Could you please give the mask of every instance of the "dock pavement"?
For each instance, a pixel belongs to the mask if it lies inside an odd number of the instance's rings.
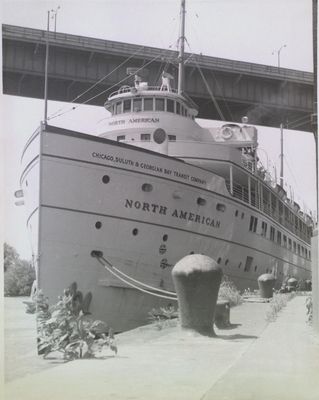
[[[285,400],[314,400],[319,398],[319,339],[307,322],[305,296],[295,296],[280,313],[274,322],[267,322],[265,316],[270,304],[249,302],[231,309],[231,325],[230,329],[216,330],[218,338],[210,338],[183,331],[173,324],[164,326],[148,325],[117,335],[118,354],[115,356],[110,352],[100,359],[80,360],[64,363],[55,359],[45,360],[35,354],[34,315],[27,315],[16,322],[12,312],[5,316],[6,373],[5,400],[88,400],[133,400],[155,399],[160,400]]]

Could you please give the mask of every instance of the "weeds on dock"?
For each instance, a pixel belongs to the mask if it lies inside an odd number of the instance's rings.
[[[270,322],[274,322],[276,319],[279,312],[287,305],[288,301],[295,297],[296,293],[295,292],[291,292],[289,293],[274,293],[273,297],[269,303],[270,308],[269,309],[266,313],[266,321]]]
[[[313,316],[313,303],[312,296],[308,296],[306,300],[307,318],[307,322],[310,324],[312,324]]]
[[[220,299],[229,301],[231,307],[236,306],[242,303],[243,302],[243,298],[233,282],[227,277],[224,276],[222,281],[220,287],[218,294],[218,298]]]
[[[79,290],[78,292],[76,282],[67,288],[56,304],[50,307],[47,299],[40,290],[36,296],[38,332],[38,353],[46,357],[51,353],[56,352],[61,352],[64,359],[69,360],[84,358],[94,358],[103,350],[107,347],[117,354],[117,348],[114,341],[114,336],[111,329],[109,329],[103,321],[93,319],[88,311],[92,296],[89,292],[85,297]]]
[[[155,324],[155,327],[159,330],[170,327],[177,326],[178,317],[178,313],[177,309],[173,306],[168,306],[166,307],[154,308],[148,313],[149,315],[149,320],[150,322]]]

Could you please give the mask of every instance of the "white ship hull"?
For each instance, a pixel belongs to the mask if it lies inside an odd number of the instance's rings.
[[[208,255],[218,261],[224,272],[240,289],[257,287],[257,279],[262,273],[273,272],[277,278],[277,288],[290,275],[304,280],[310,278],[310,261],[256,233],[248,230],[251,215],[276,226],[276,222],[268,216],[230,195],[223,179],[209,171],[170,157],[105,139],[51,127],[36,132],[27,144],[22,159],[22,169],[21,186],[24,192],[28,216],[27,223],[32,240],[34,254],[38,255],[37,262],[37,277],[38,285],[53,304],[66,287],[75,281],[83,293],[92,292],[93,297],[90,309],[94,317],[104,320],[116,331],[127,330],[147,322],[148,313],[152,308],[174,302],[155,297],[132,288],[109,273],[90,253],[94,250],[102,251],[107,260],[122,271],[140,281],[156,288],[174,291],[171,276],[172,268],[178,260],[192,252]],[[302,241],[305,248],[310,246]]]

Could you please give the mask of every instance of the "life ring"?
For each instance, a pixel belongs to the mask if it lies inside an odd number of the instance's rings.
[[[233,132],[231,128],[229,127],[224,127],[222,130],[222,137],[227,140],[231,138],[233,134]]]

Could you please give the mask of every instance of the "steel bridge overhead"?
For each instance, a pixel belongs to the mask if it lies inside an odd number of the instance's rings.
[[[242,116],[247,115],[251,123],[269,126],[278,126],[282,122],[292,128],[311,131],[311,116],[313,112],[313,77],[312,73],[263,65],[199,55],[186,54],[185,83],[185,90],[199,106],[199,117],[215,119],[220,119],[207,89],[207,84],[213,93],[226,119],[235,122],[241,120]],[[126,78],[126,67],[139,67],[146,65],[144,76],[152,85],[158,84],[163,67],[174,76],[177,86],[177,52],[168,50],[60,33],[50,32],[49,84],[48,93],[49,99],[69,102],[105,76],[111,74],[94,87],[92,91],[80,98],[79,102],[88,101],[88,104],[103,105],[109,93],[125,84],[132,84],[132,77],[119,85],[116,83]],[[24,96],[43,99],[44,87],[44,76],[46,31],[3,24],[3,89],[5,94]]]

